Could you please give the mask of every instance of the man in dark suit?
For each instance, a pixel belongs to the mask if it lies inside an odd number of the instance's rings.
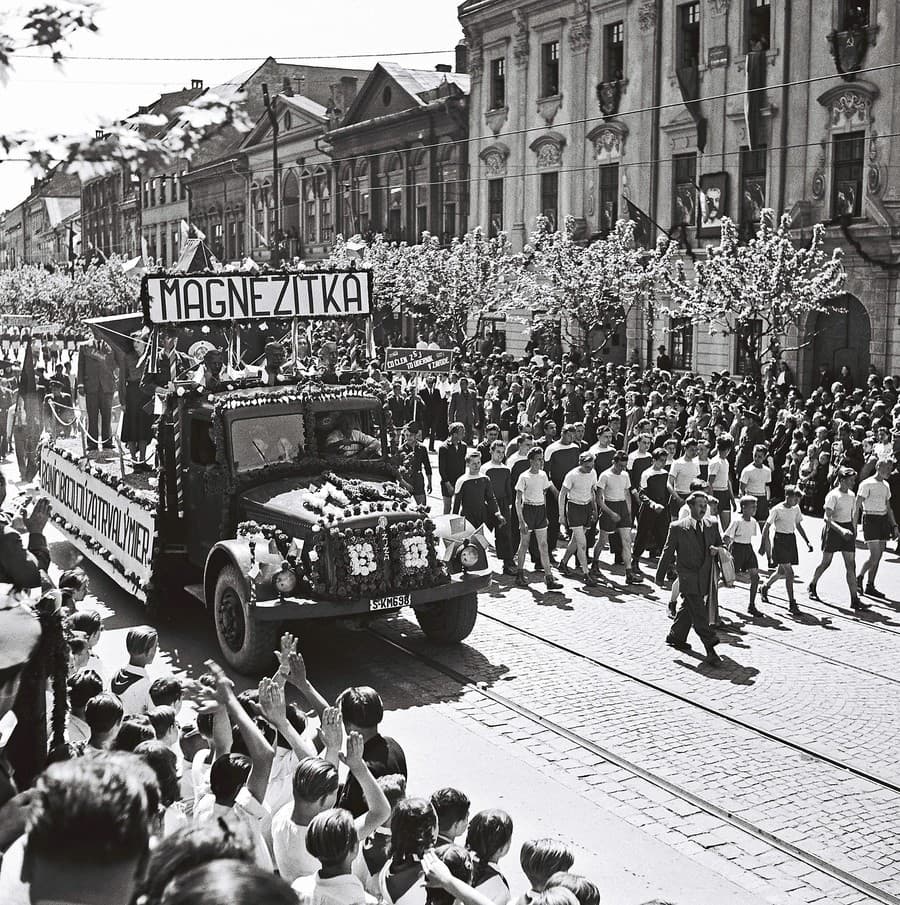
[[[417,419],[423,427],[423,436],[428,436],[430,452],[434,451],[436,439],[443,439],[445,426],[447,419],[447,404],[441,393],[436,387],[436,378],[432,374],[425,377],[425,387],[418,392],[419,406],[417,413]]]
[[[668,644],[681,650],[690,650],[687,638],[690,628],[694,628],[706,650],[706,664],[716,667],[722,663],[714,648],[718,640],[708,621],[708,599],[714,560],[722,544],[717,521],[706,520],[708,497],[704,492],[696,491],[689,495],[686,501],[690,509],[690,516],[672,523],[657,568],[655,580],[658,585],[663,585],[667,572],[674,561],[678,575],[681,604],[666,640]]]
[[[97,450],[101,444],[104,449],[113,449],[111,415],[113,394],[116,388],[116,360],[112,351],[106,343],[101,340],[81,346],[78,353],[77,394],[84,394],[88,424],[88,434],[86,445],[87,450]]]
[[[459,381],[459,389],[451,394],[448,410],[448,418],[450,422],[458,422],[464,425],[465,431],[465,441],[468,446],[472,443],[474,432],[480,425],[479,399],[475,393],[469,389],[469,379],[462,376]]]

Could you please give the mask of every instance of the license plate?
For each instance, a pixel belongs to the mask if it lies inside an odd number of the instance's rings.
[[[393,609],[410,605],[411,598],[409,594],[400,594],[374,599],[370,603],[370,611]]]

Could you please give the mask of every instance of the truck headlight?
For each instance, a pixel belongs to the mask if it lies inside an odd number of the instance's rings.
[[[284,594],[292,592],[296,587],[298,582],[296,574],[288,562],[284,562],[278,572],[273,575],[273,583],[275,588],[279,593]]]
[[[460,553],[460,562],[463,568],[468,570],[477,566],[479,559],[479,554],[477,548],[472,544],[466,544],[462,549]]]

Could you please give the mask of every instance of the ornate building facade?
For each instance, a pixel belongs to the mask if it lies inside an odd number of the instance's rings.
[[[847,363],[859,381],[872,363],[879,371],[900,370],[896,264],[900,258],[900,185],[893,177],[899,145],[887,138],[900,130],[900,105],[894,93],[897,6],[884,0],[561,0],[465,0],[458,11],[469,48],[471,79],[469,163],[472,225],[506,232],[521,249],[539,213],[556,223],[571,215],[582,239],[603,235],[618,218],[629,216],[626,199],[685,247],[686,255],[702,256],[717,239],[721,216],[729,215],[749,238],[762,208],[790,213],[800,241],[815,221],[827,222],[829,243],[844,246],[849,280],[841,308],[804,325],[786,358],[805,388],[823,368],[832,373]],[[662,343],[680,368],[740,372],[745,366],[736,343],[703,335],[700,328],[633,310],[627,325],[627,351],[644,359]]]

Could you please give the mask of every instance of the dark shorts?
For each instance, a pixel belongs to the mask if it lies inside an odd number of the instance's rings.
[[[734,562],[734,567],[736,572],[748,572],[752,569],[758,569],[758,562],[756,554],[751,544],[739,543],[734,543],[731,548],[731,552]]]
[[[770,511],[769,500],[764,496],[756,496],[757,503],[756,510],[754,517],[759,523],[765,522],[768,517]]]
[[[796,537],[793,533],[789,534],[776,532],[774,536],[774,540],[772,548],[772,562],[777,565],[786,564],[797,565],[799,561]]]
[[[567,525],[571,528],[589,526],[592,522],[593,507],[591,503],[581,504],[567,501],[566,508],[566,517]]]
[[[617,501],[607,502],[606,505],[620,516],[619,522],[614,522],[605,511],[601,511],[599,529],[605,532],[612,532],[624,528],[630,528],[632,524],[629,510],[626,501]]]
[[[855,535],[845,536],[827,525],[823,528],[822,537],[822,549],[824,553],[849,552],[855,552]],[[838,523],[842,528],[852,528],[852,522]]]
[[[546,506],[543,504],[534,505],[528,504],[523,504],[523,515],[526,525],[529,530],[533,530],[548,529],[548,524]]]
[[[712,494],[718,502],[718,511],[721,512],[731,511],[731,492],[728,490],[713,490]]]
[[[863,513],[863,536],[866,541],[889,541],[892,537],[891,524],[887,514],[873,514]]]

